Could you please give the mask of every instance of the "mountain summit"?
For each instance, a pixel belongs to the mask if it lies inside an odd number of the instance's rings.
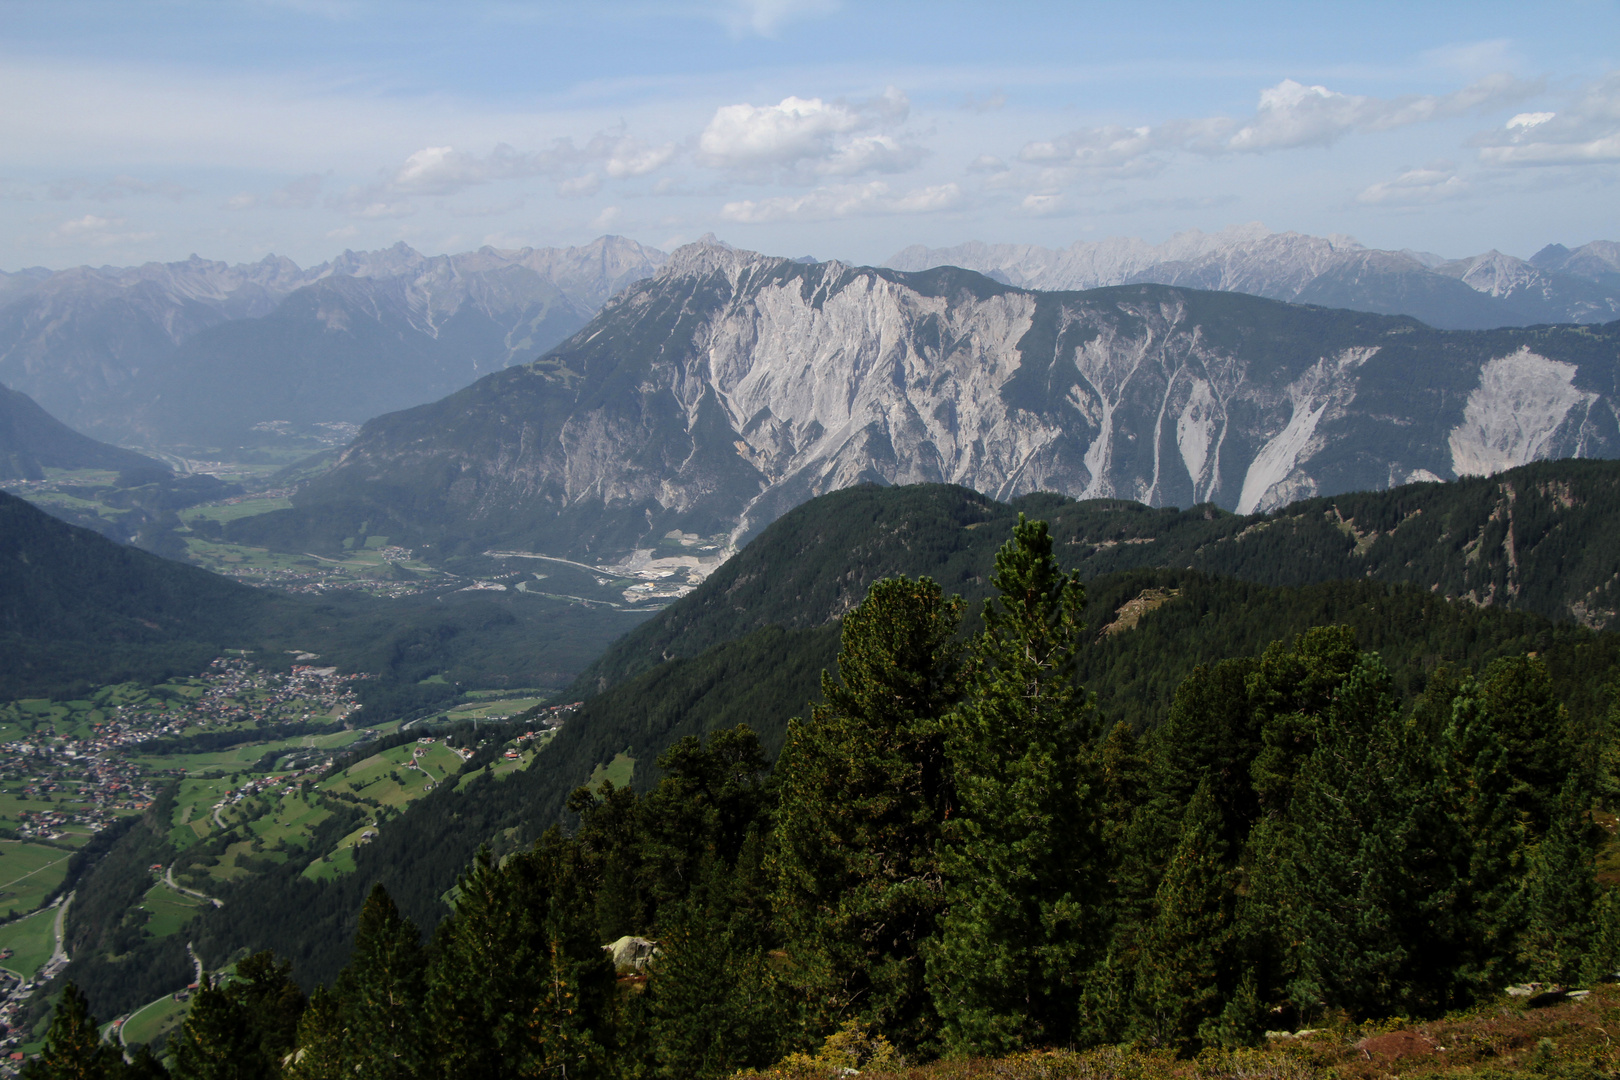
[[[811,265],[703,243],[678,249],[659,272],[610,301],[585,329],[541,359],[496,373],[441,401],[370,421],[333,470],[301,492],[295,510],[240,524],[244,536],[302,528],[374,533],[600,557],[656,546],[677,532],[738,542],[803,500],[859,483],[952,482],[1001,498],[1041,489],[1082,497],[1116,496],[1164,506],[1211,502],[1248,513],[1307,496],[1488,472],[1547,457],[1620,455],[1613,400],[1620,326],[1461,333],[1434,330],[1414,321],[1157,284],[1077,292],[1032,293],[956,267],[911,273],[830,262]]]

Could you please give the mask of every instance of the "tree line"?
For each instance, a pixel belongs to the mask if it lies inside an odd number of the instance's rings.
[[[714,1077],[768,1065],[858,1031],[873,1046],[914,1059],[1129,1042],[1186,1052],[1258,1041],[1265,1029],[1390,1015],[1431,1016],[1478,1002],[1523,979],[1569,986],[1611,972],[1620,960],[1620,894],[1599,887],[1593,857],[1607,836],[1594,812],[1616,796],[1616,753],[1607,712],[1578,722],[1560,700],[1548,665],[1530,653],[1497,658],[1476,671],[1431,670],[1415,695],[1345,626],[1317,626],[1251,656],[1198,665],[1177,687],[1163,722],[1148,730],[1107,723],[1076,675],[1091,638],[1079,575],[1061,570],[1045,523],[1020,520],[999,554],[977,632],[960,634],[966,604],[926,578],[883,579],[843,618],[837,677],[823,675],[822,701],[790,725],[775,768],[748,725],[681,739],[658,759],[663,779],[645,794],[605,784],[569,798],[577,824],[498,860],[482,852],[457,883],[451,912],[426,941],[379,886],[363,904],[348,966],[305,1000],[288,967],[260,953],[226,985],[203,988],[171,1049],[172,1071],[185,1080],[539,1076]],[[68,997],[35,1076],[90,1076],[155,1066],[86,1059],[83,1004]],[[656,942],[651,961],[616,965],[602,945],[629,936]]]

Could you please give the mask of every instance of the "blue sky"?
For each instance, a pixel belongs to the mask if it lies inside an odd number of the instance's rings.
[[[708,233],[768,252],[874,262],[913,242],[937,246],[973,239],[1058,245],[1122,235],[1161,241],[1179,230],[1249,223],[1460,256],[1494,248],[1525,257],[1546,243],[1620,238],[1620,2],[1555,3],[877,3],[849,0],[383,3],[370,0],[0,0],[0,269],[206,257],[245,262],[272,252],[306,263],[402,240],[425,252],[580,243],[608,231],[667,248]]]

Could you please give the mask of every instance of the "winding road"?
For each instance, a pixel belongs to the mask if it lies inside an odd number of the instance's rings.
[[[66,913],[76,893],[71,890],[59,903],[54,925],[55,943],[55,948],[51,957],[47,962],[47,967],[58,966],[65,966],[70,961],[65,949],[64,929]]]
[[[175,892],[211,903],[216,908],[223,908],[223,901],[192,889],[178,885],[173,878],[172,863],[165,871],[164,884]]]

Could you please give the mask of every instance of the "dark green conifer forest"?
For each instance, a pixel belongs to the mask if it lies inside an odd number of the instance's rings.
[[[261,953],[200,997],[170,1048],[171,1073],[185,1080],[477,1077],[722,1077],[855,1037],[911,1061],[1129,1042],[1183,1055],[1259,1042],[1266,1030],[1390,1016],[1431,1017],[1480,1003],[1525,979],[1566,986],[1598,979],[1620,966],[1620,901],[1594,870],[1617,785],[1610,639],[1536,619],[1475,612],[1403,586],[1356,584],[1297,589],[1266,609],[1242,606],[1272,589],[1215,582],[1195,572],[1140,571],[1086,586],[1055,555],[1053,530],[1021,516],[996,555],[978,616],[929,577],[882,578],[840,619],[838,655],[815,700],[770,743],[749,723],[710,723],[668,744],[652,782],[575,789],[561,825],[499,856],[485,849],[463,870],[437,926],[415,926],[382,885],[365,898],[344,970],[305,999],[289,966]],[[162,1068],[147,1054],[128,1064],[89,1045],[85,1001],[70,989],[33,1076],[95,1077]],[[1127,632],[1114,625],[1130,600],[1173,592],[1176,599]],[[741,662],[739,696],[760,693],[761,669]],[[810,696],[786,659],[787,684]]]

